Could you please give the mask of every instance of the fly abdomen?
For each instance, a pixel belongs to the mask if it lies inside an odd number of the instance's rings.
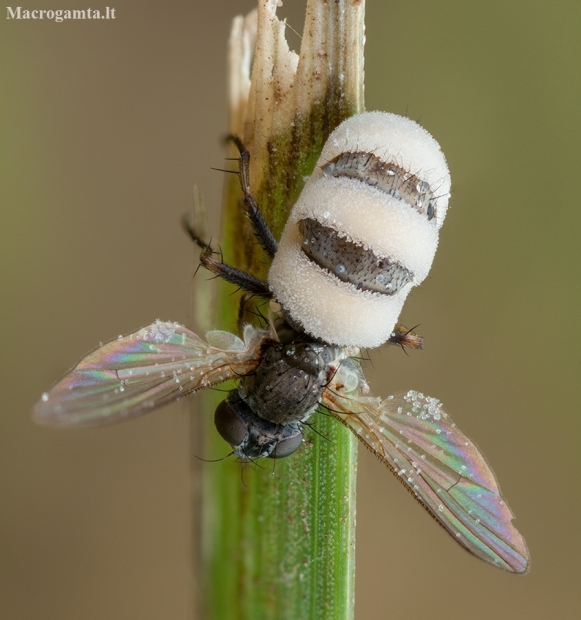
[[[390,338],[406,297],[412,287],[420,284],[429,272],[438,242],[438,232],[444,220],[450,193],[450,178],[445,159],[437,142],[415,122],[392,114],[369,112],[346,119],[329,137],[313,172],[291,212],[268,275],[269,288],[294,325],[319,340],[341,346],[376,347]]]

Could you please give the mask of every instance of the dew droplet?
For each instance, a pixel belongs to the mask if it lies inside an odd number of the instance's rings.
[[[430,190],[430,185],[429,183],[425,181],[420,181],[416,186],[416,190],[420,193],[425,193]]]

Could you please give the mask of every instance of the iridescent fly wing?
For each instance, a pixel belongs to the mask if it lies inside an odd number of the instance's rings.
[[[60,426],[96,426],[114,423],[142,415],[199,389],[247,374],[257,366],[261,358],[261,344],[268,336],[268,332],[249,326],[245,328],[244,341],[231,333],[220,331],[207,332],[208,343],[178,323],[158,321],[136,332],[109,342],[90,353],[48,391],[35,406],[33,419],[42,424]]]
[[[476,445],[457,428],[438,400],[413,391],[394,395],[384,399],[346,395],[343,386],[334,383],[323,393],[323,402],[340,421],[352,430],[365,445],[380,458],[435,519],[465,548],[478,557],[506,571],[523,574],[529,570],[529,554],[524,539],[512,524],[513,515],[502,496],[494,474]]]

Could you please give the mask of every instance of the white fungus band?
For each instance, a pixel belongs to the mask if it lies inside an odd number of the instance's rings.
[[[271,289],[291,319],[302,326],[306,332],[329,343],[345,346],[377,347],[390,337],[409,290],[422,282],[429,272],[438,243],[438,231],[443,222],[449,198],[450,178],[444,157],[437,142],[422,128],[411,120],[387,113],[370,112],[347,119],[329,137],[313,173],[290,214],[268,277]],[[377,284],[389,283],[389,289],[377,289]],[[312,237],[315,247],[308,247]],[[368,267],[371,273],[362,273]]]

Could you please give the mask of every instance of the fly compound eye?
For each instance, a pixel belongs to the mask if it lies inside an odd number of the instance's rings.
[[[222,438],[233,447],[238,447],[243,441],[247,435],[248,431],[244,423],[239,419],[225,399],[220,403],[216,409],[214,419],[216,428]]]
[[[293,453],[301,446],[303,438],[302,432],[299,432],[298,434],[278,442],[274,450],[270,453],[269,458],[277,459],[281,458],[285,458]]]

